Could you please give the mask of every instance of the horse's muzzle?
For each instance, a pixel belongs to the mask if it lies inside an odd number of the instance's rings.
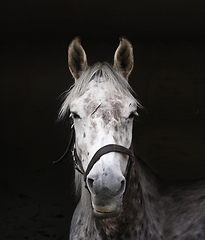
[[[122,203],[123,199],[123,194],[125,190],[126,181],[121,181],[123,182],[121,185],[121,186],[118,191],[113,191],[113,189],[105,187],[96,193],[93,194],[93,192],[91,189],[91,198],[93,210],[93,216],[98,219],[103,219],[116,217],[120,214],[121,210]]]

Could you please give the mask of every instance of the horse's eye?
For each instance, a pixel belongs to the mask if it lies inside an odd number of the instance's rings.
[[[128,118],[131,119],[138,115],[137,111],[133,111],[133,113],[132,111]]]
[[[70,116],[75,119],[80,119],[80,116],[76,113],[75,112],[71,112],[71,115]]]
[[[132,112],[129,116],[128,118],[130,119],[134,118],[134,113]]]

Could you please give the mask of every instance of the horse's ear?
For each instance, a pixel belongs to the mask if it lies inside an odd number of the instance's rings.
[[[81,44],[80,39],[79,37],[76,37],[70,44],[68,48],[68,65],[71,73],[75,79],[78,79],[81,75],[87,68],[88,67],[86,54]]]
[[[115,53],[114,58],[114,69],[121,73],[125,78],[128,78],[133,68],[134,63],[133,48],[131,43],[125,38],[120,38],[120,43]]]

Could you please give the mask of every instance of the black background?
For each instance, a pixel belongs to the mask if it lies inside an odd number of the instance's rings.
[[[135,121],[134,132],[134,139],[135,153],[147,162],[158,175],[166,181],[188,180],[201,178],[205,176],[204,150],[205,144],[205,69],[205,47],[204,43],[205,35],[205,2],[188,0],[174,1],[149,0],[145,1],[57,1],[51,0],[37,1],[20,1],[3,1],[0,6],[1,26],[0,36],[1,46],[1,86],[1,173],[0,177],[1,185],[1,209],[0,223],[1,239],[67,239],[70,221],[76,201],[73,189],[73,168],[71,160],[56,166],[52,166],[52,161],[58,159],[65,149],[68,141],[69,127],[67,123],[60,123],[56,122],[58,110],[62,101],[59,96],[74,82],[67,68],[67,47],[70,41],[76,36],[80,36],[91,66],[97,61],[107,61],[112,63],[114,53],[119,43],[119,36],[126,36],[134,45],[135,67],[129,81],[145,109],[139,110],[140,117]]]

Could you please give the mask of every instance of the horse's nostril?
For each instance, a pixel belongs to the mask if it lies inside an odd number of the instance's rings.
[[[121,183],[121,187],[124,187],[125,183],[125,180],[122,180]]]
[[[121,185],[118,191],[117,191],[115,195],[117,196],[118,195],[122,195],[123,194],[125,190],[126,184],[125,180],[122,180],[121,183]]]
[[[87,184],[91,192],[92,190],[93,192],[93,186],[94,180],[90,178],[87,179]]]

